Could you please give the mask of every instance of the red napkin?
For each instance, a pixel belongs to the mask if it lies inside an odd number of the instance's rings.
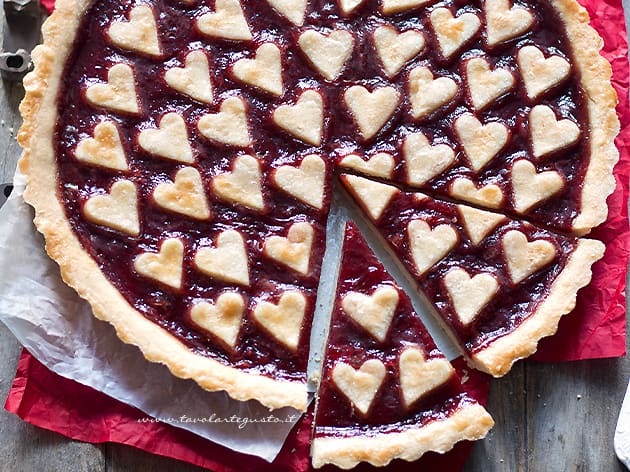
[[[303,472],[311,470],[309,452],[312,415],[311,410],[298,422],[275,461],[270,464],[257,457],[240,454],[211,442],[187,431],[159,422],[147,422],[148,416],[139,410],[111,398],[102,393],[51,372],[38,361],[27,351],[23,349],[14,381],[5,405],[5,409],[20,416],[23,420],[40,427],[54,431],[74,439],[92,443],[114,442],[133,446],[155,454],[182,460],[218,472],[241,472],[246,469],[261,472]],[[443,455],[433,453],[427,454],[418,462],[412,464],[402,461],[395,461],[385,470],[363,465],[354,470],[404,471],[433,470],[457,471],[462,468],[469,454],[471,443],[461,442],[450,453]],[[468,369],[460,358],[454,364],[460,375],[469,377],[464,385],[470,395],[484,404],[488,395],[489,376]],[[331,466],[321,470],[337,470]]]
[[[310,469],[309,440],[312,414],[308,414],[296,425],[279,456],[271,465],[259,458],[236,453],[188,432],[163,423],[140,422],[146,415],[101,393],[50,372],[24,350],[5,408],[32,424],[58,432],[72,438],[93,443],[116,442],[133,446],[157,454],[185,461],[219,472],[234,472],[243,470],[304,472]],[[605,40],[603,54],[613,65],[613,84],[619,96],[618,114],[621,121],[622,130],[616,141],[620,154],[620,161],[615,170],[617,190],[608,200],[609,216],[608,221],[590,235],[607,243],[605,258],[595,265],[592,284],[579,292],[576,311],[562,319],[557,335],[542,341],[535,359],[542,361],[562,361],[620,356],[625,354],[625,285],[630,235],[627,208],[630,155],[626,142],[630,142],[629,71],[627,59],[627,41],[621,0],[580,0],[591,16],[591,24]],[[427,454],[418,462],[411,464],[397,460],[384,471],[442,470],[455,472],[462,469],[470,450],[470,443],[461,443],[445,455]],[[469,370],[466,386],[470,394],[485,404],[489,383],[488,376]],[[364,471],[375,469],[362,464],[355,470]],[[55,0],[46,0],[41,2],[48,8]],[[464,369],[462,362],[457,360],[458,369]]]

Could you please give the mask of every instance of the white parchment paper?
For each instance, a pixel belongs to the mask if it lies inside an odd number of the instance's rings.
[[[45,253],[43,238],[34,228],[32,210],[21,198],[24,187],[24,177],[18,173],[14,179],[15,189],[0,211],[0,319],[35,357],[47,367],[61,376],[72,379],[139,409],[148,415],[189,431],[234,450],[272,461],[279,452],[292,427],[300,418],[299,412],[290,408],[271,411],[254,401],[244,402],[234,401],[224,392],[205,392],[192,381],[175,378],[164,366],[146,361],[137,348],[121,342],[110,325],[97,319],[92,315],[89,305],[61,280],[58,267]]]

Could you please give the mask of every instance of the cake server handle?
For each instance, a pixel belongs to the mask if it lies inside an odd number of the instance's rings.
[[[630,382],[629,384],[624,397],[619,415],[614,436],[614,449],[617,456],[622,463],[630,470]]]

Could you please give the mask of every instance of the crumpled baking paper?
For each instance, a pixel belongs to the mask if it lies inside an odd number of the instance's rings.
[[[205,392],[194,381],[175,378],[164,366],[146,361],[137,347],[122,343],[110,325],[95,318],[88,304],[62,282],[57,265],[45,254],[42,236],[33,229],[33,211],[21,198],[26,178],[18,172],[14,180],[15,188],[0,212],[0,319],[35,357],[59,375],[77,380],[122,402],[132,405],[151,417],[163,419],[173,425],[190,431],[234,450],[258,456],[270,461],[276,456],[294,424],[299,420],[300,414],[294,409],[286,408],[273,411],[274,421],[262,422],[271,415],[269,410],[256,401],[242,402],[234,401],[225,392]]]

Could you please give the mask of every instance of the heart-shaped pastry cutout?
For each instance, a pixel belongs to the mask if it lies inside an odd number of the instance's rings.
[[[250,140],[245,101],[239,97],[231,97],[224,100],[221,105],[219,113],[203,115],[199,120],[197,125],[201,134],[209,140],[230,146],[241,147],[246,147],[250,145]]]
[[[356,154],[351,154],[343,157],[339,163],[340,166],[353,169],[365,174],[377,177],[390,178],[393,172],[395,164],[394,159],[391,154],[383,152],[379,152],[365,160],[360,156]]]
[[[303,275],[308,274],[314,231],[312,225],[306,222],[301,222],[292,224],[288,231],[287,237],[277,236],[268,237],[265,241],[264,248],[264,254],[270,258],[285,265],[295,271]]]
[[[316,90],[307,90],[302,93],[294,105],[283,105],[277,108],[273,114],[273,120],[275,124],[297,138],[311,145],[317,146],[321,145],[323,124],[323,101],[321,96]]]
[[[509,136],[508,128],[502,122],[490,122],[484,125],[473,114],[467,113],[457,118],[454,124],[455,130],[473,170],[477,172],[484,168],[505,146],[508,142]]]
[[[503,221],[505,220],[505,216],[462,205],[458,205],[458,207],[464,227],[469,236],[471,241],[474,245],[478,245],[482,241]]]
[[[190,311],[190,318],[196,327],[208,332],[222,340],[229,348],[234,349],[241,326],[245,305],[245,301],[242,295],[232,292],[224,292],[216,299],[215,303],[203,302],[195,304]]]
[[[108,30],[108,36],[115,45],[123,49],[134,51],[152,56],[161,56],[161,51],[156,23],[153,10],[149,5],[143,4],[133,7],[129,13],[129,21],[116,21],[112,23]]]
[[[410,246],[410,252],[419,277],[423,274],[446,256],[454,248],[458,241],[458,235],[456,229],[452,226],[448,224],[441,224],[432,229],[427,222],[418,219],[411,221],[408,225],[407,230]]]
[[[399,359],[400,381],[400,385],[405,405],[407,408],[414,404],[417,400],[438,387],[446,383],[454,373],[454,369],[448,361],[442,357],[427,360],[423,351],[418,347],[407,347],[401,354]]]
[[[358,7],[362,4],[364,0],[338,0],[338,3],[341,10],[344,15],[347,15],[351,13]]]
[[[440,7],[433,10],[430,15],[430,22],[435,32],[441,54],[446,59],[450,59],[452,55],[456,52],[476,34],[482,24],[476,14],[468,12],[462,14],[458,17],[454,17],[450,9],[444,7]]]
[[[86,202],[83,209],[84,214],[87,219],[94,223],[112,228],[132,236],[138,236],[140,231],[138,208],[138,201],[136,185],[132,182],[128,180],[118,180],[111,186],[110,193],[92,196]]]
[[[490,208],[499,208],[503,202],[504,198],[504,194],[500,187],[494,184],[487,184],[478,188],[472,180],[463,177],[455,180],[452,184],[450,190],[450,194],[455,197]]]
[[[255,59],[249,59],[245,58],[237,61],[233,66],[232,72],[235,77],[241,81],[259,89],[280,97],[283,93],[282,69],[281,54],[280,49],[273,43],[264,43],[256,50]]]
[[[405,160],[408,183],[412,185],[422,185],[445,170],[455,162],[455,153],[448,145],[444,144],[431,145],[425,135],[420,132],[408,135],[403,144],[403,153]]]
[[[513,88],[515,81],[513,74],[508,69],[497,68],[491,70],[490,65],[486,59],[479,57],[470,59],[466,63],[466,71],[469,95],[471,101],[474,108],[479,112],[507,93]]]
[[[160,248],[159,253],[143,253],[137,256],[134,261],[134,268],[139,274],[152,279],[177,290],[181,289],[182,283],[184,251],[184,246],[181,240],[177,238],[169,238],[162,243]]]
[[[220,198],[227,201],[240,204],[251,209],[261,211],[264,209],[264,205],[261,182],[261,171],[260,162],[254,157],[247,155],[243,155],[236,158],[232,164],[232,171],[214,177],[212,184],[213,189]]]
[[[173,112],[165,114],[160,121],[158,129],[145,129],[141,131],[138,137],[138,143],[144,150],[154,155],[168,159],[186,163],[193,163],[194,159],[191,147],[189,142],[187,126],[183,118],[178,113]]]
[[[351,175],[344,174],[342,177],[348,188],[356,197],[373,221],[377,221],[381,216],[383,212],[393,197],[399,190],[395,187],[371,180]]]
[[[239,0],[215,0],[215,13],[206,13],[199,17],[197,21],[197,27],[200,32],[208,36],[231,40],[251,40],[252,36],[247,21],[245,17]]]
[[[525,213],[531,208],[549,198],[564,188],[564,180],[558,172],[550,170],[539,173],[533,163],[525,159],[521,159],[514,162],[511,172],[512,187],[515,210],[520,213]]]
[[[354,39],[352,34],[344,30],[334,30],[326,35],[314,30],[307,30],[299,36],[298,44],[312,65],[328,80],[334,80],[338,77],[347,61],[350,57],[352,53],[354,45]]]
[[[392,26],[387,25],[376,28],[373,34],[375,48],[386,72],[389,77],[395,76],[402,68],[405,64],[419,54],[425,48],[425,39],[423,34],[416,30],[410,30],[400,33]]]
[[[296,350],[299,343],[302,325],[306,308],[306,299],[302,293],[298,291],[287,291],[282,294],[278,303],[276,304],[267,301],[263,301],[257,304],[253,311],[253,315],[257,322],[263,327],[279,342],[292,351]]]
[[[497,279],[491,274],[483,272],[470,277],[469,273],[461,267],[448,271],[444,278],[444,283],[450,297],[457,316],[464,326],[468,326],[497,293],[499,286]]]
[[[382,12],[386,15],[391,15],[408,10],[422,6],[428,4],[432,0],[382,0]]]
[[[204,52],[200,50],[196,50],[187,54],[184,67],[175,67],[166,71],[165,76],[166,83],[172,88],[199,101],[209,104],[213,104],[213,91],[210,76],[208,58]]]
[[[124,113],[137,114],[139,110],[135,88],[135,82],[134,73],[131,67],[126,64],[119,63],[114,65],[109,69],[108,74],[107,83],[98,83],[89,86],[86,91],[86,100],[94,106],[106,108]]]
[[[556,256],[556,251],[552,243],[545,240],[538,240],[529,242],[526,235],[519,231],[515,230],[510,230],[502,237],[502,244],[505,255],[510,276],[514,284],[518,284],[532,274],[538,271],[553,261]]]
[[[529,122],[532,144],[532,148],[534,157],[539,158],[568,147],[576,143],[580,136],[580,130],[577,124],[569,119],[565,119],[557,120],[555,113],[549,106],[543,105],[537,105],[530,111],[529,118]]]
[[[191,167],[186,167],[181,169],[177,172],[173,183],[165,182],[158,185],[153,192],[153,198],[157,205],[170,211],[201,220],[209,219],[211,215],[201,176],[195,168]]]
[[[367,295],[357,292],[349,292],[343,297],[341,305],[345,313],[376,339],[381,342],[385,341],[394,315],[399,301],[399,293],[393,286],[383,286],[376,289],[371,295]]]
[[[76,158],[81,162],[85,163],[122,171],[128,170],[128,165],[117,127],[112,121],[105,121],[96,125],[94,129],[94,137],[81,140],[78,144],[74,153]]]
[[[344,100],[354,119],[364,140],[368,140],[378,133],[396,111],[400,100],[400,93],[393,87],[388,86],[376,88],[370,93],[366,88],[362,86],[355,85],[347,89],[344,94]]]
[[[376,395],[382,384],[386,374],[386,369],[383,363],[376,359],[371,359],[363,363],[361,367],[357,370],[348,364],[340,362],[336,364],[332,371],[332,379],[341,392],[351,401],[354,406],[362,415],[366,415]]]
[[[437,110],[450,102],[457,93],[458,89],[458,85],[453,79],[446,77],[439,77],[434,79],[434,75],[428,67],[421,66],[415,68],[410,72],[409,79],[409,97],[411,104],[411,114],[416,119],[422,118]]]
[[[280,167],[274,172],[273,177],[274,182],[279,188],[301,201],[315,208],[319,209],[323,208],[324,187],[326,172],[326,165],[322,158],[313,154],[305,157],[297,168],[290,165],[285,165]]]
[[[534,22],[534,15],[526,8],[515,5],[510,7],[510,0],[485,0],[484,7],[486,22],[486,39],[488,46],[492,47],[523,34],[530,29]]]
[[[517,60],[519,67],[526,89],[528,97],[533,100],[557,85],[568,77],[571,67],[569,63],[565,58],[555,55],[546,58],[541,50],[534,46],[525,46],[520,49],[517,56]]]
[[[294,24],[298,26],[302,25],[304,21],[308,0],[267,0],[267,1],[271,7]]]
[[[199,271],[216,279],[247,286],[249,285],[249,273],[247,249],[242,235],[237,230],[227,230],[220,233],[216,239],[215,248],[202,248],[198,250],[194,258],[194,263]]]

